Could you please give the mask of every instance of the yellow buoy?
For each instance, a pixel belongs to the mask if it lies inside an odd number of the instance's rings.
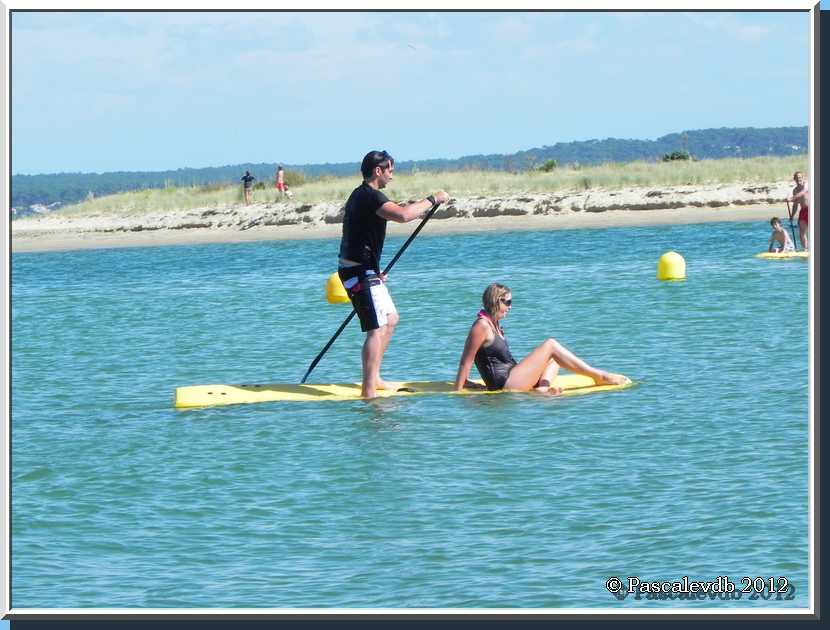
[[[350,302],[349,298],[337,272],[335,272],[328,277],[326,284],[326,298],[328,302],[333,304],[338,303],[346,303]]]
[[[686,278],[686,266],[684,258],[679,254],[673,251],[670,251],[663,254],[660,258],[657,265],[657,272],[656,277],[660,280],[681,280]]]

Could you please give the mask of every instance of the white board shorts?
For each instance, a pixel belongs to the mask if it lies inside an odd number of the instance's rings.
[[[361,331],[366,332],[380,328],[387,325],[390,316],[397,313],[396,308],[387,287],[373,271],[361,268],[340,268],[340,275],[345,289],[356,311],[361,324]]]

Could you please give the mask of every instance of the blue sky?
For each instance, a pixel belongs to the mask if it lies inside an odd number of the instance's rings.
[[[387,149],[400,160],[510,152],[560,142],[608,137],[650,139],[682,130],[737,126],[799,126],[808,124],[809,76],[808,14],[775,12],[693,13],[598,12],[374,13],[88,12],[15,12],[11,19],[12,173],[29,173],[158,170],[255,162],[313,163],[358,161],[369,148]]]

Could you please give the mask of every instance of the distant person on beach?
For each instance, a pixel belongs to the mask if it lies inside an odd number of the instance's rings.
[[[481,385],[467,380],[474,362],[488,390],[534,390],[542,393],[561,394],[561,388],[552,386],[560,367],[592,378],[596,384],[622,384],[628,382],[627,377],[594,368],[578,357],[553,338],[548,338],[523,359],[517,362],[510,351],[500,320],[506,317],[512,306],[512,292],[507,286],[492,282],[485,290],[482,297],[483,308],[479,313],[468,334],[460,360],[455,383],[455,391],[461,391],[465,388],[480,389]]]
[[[241,177],[241,181],[243,182],[245,203],[247,205],[249,205],[251,201],[252,189],[252,183],[256,178],[250,174],[249,170],[245,170],[245,175]]]
[[[805,251],[809,250],[808,233],[810,195],[806,178],[801,171],[795,171],[793,178],[796,184],[791,195],[786,201],[794,203],[790,215],[790,221],[795,216],[796,210],[799,207],[798,218],[799,236],[802,246]]]
[[[381,378],[380,369],[383,357],[399,320],[399,316],[386,285],[386,276],[381,273],[380,261],[385,238],[387,221],[405,223],[421,217],[436,203],[446,202],[449,198],[446,192],[440,191],[423,199],[402,206],[388,199],[382,191],[393,178],[394,160],[386,151],[370,151],[363,159],[361,166],[363,181],[350,195],[345,206],[342,237],[339,254],[339,276],[360,320],[361,330],[367,334],[362,349],[362,397],[376,398],[376,390],[394,388],[398,384],[388,383]]]
[[[275,187],[280,193],[285,194],[287,189],[284,179],[284,170],[282,165],[279,165],[275,175]]]
[[[789,234],[783,227],[780,221],[777,217],[773,217],[770,222],[773,230],[769,243],[768,252],[788,252],[795,251],[795,247]]]

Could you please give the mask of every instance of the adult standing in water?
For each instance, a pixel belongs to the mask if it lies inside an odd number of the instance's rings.
[[[800,170],[794,173],[793,179],[796,184],[790,197],[786,200],[793,203],[790,219],[794,216],[797,208],[799,208],[798,217],[799,235],[802,246],[805,251],[809,250],[808,234],[810,195],[806,178]]]
[[[509,312],[512,306],[512,293],[509,287],[494,282],[485,289],[482,298],[483,307],[468,334],[459,364],[454,390],[459,391],[465,388],[481,388],[467,379],[474,362],[489,390],[534,390],[558,395],[562,389],[551,386],[561,366],[575,373],[589,376],[598,385],[626,383],[629,379],[625,376],[604,371],[593,367],[574,354],[555,339],[549,338],[535,348],[527,357],[517,362],[512,356],[500,322]]]
[[[245,204],[249,205],[251,201],[252,189],[252,183],[256,178],[250,174],[250,173],[247,169],[244,175],[240,178],[243,183]]]
[[[362,349],[362,397],[376,398],[376,390],[395,387],[381,378],[380,369],[383,357],[399,320],[399,316],[386,285],[386,277],[380,272],[380,260],[385,238],[387,221],[405,223],[421,217],[436,203],[446,202],[449,198],[447,192],[439,191],[422,200],[401,206],[388,199],[382,191],[393,178],[394,160],[386,151],[370,151],[363,159],[361,166],[363,181],[351,194],[346,203],[343,224],[343,231],[339,254],[339,276],[360,320],[361,330],[367,334]]]

